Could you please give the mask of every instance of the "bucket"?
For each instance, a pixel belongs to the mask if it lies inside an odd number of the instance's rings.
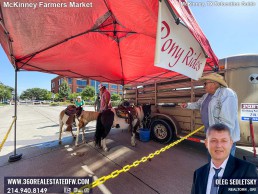
[[[141,128],[140,131],[139,136],[140,134],[140,141],[146,142],[150,140],[150,130],[146,128]]]

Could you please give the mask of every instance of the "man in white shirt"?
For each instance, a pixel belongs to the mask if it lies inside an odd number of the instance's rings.
[[[214,184],[214,179],[220,178],[225,179],[256,179],[258,178],[256,170],[256,167],[252,164],[234,157],[230,153],[233,142],[231,137],[230,130],[226,125],[219,123],[221,124],[215,124],[209,127],[207,131],[206,136],[205,144],[211,156],[211,161],[207,164],[196,170],[194,173],[192,189],[191,194],[225,194],[229,193],[233,194],[240,193],[246,193],[242,191],[232,191],[232,186],[227,185],[225,186],[219,186],[219,187]],[[258,191],[249,192],[246,188],[246,192],[254,194]],[[241,187],[248,188],[245,185],[240,185]]]
[[[236,142],[240,140],[240,129],[238,119],[238,99],[236,93],[231,89],[230,89],[222,76],[216,73],[212,73],[202,77],[199,79],[204,81],[204,86],[206,94],[205,94],[196,102],[182,103],[181,106],[182,108],[193,109],[199,109],[201,114],[201,118],[203,123],[205,127],[205,133],[209,126],[214,124],[221,123],[225,124],[229,128],[231,133],[231,137],[233,141],[233,145],[231,151],[231,155],[235,155],[236,146]]]

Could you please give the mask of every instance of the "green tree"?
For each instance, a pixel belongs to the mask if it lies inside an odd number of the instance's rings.
[[[67,99],[70,93],[71,93],[70,88],[66,80],[65,79],[61,85],[60,84],[59,93],[59,99],[63,99],[65,102],[66,99],[66,97]]]
[[[78,97],[77,96],[81,95],[78,93],[70,93],[68,97],[69,100],[74,100]]]
[[[47,92],[44,97],[44,100],[51,100],[52,98],[52,92],[48,91]]]
[[[32,99],[39,100],[47,100],[51,99],[51,92],[47,91],[49,90],[38,88],[32,88],[28,89],[22,92],[22,94],[20,96],[21,99],[29,99],[34,100]],[[49,92],[50,94],[50,99],[49,96]]]
[[[1,83],[0,84],[0,101],[4,101],[12,98],[12,94],[11,94],[13,89],[12,88]]]
[[[82,98],[88,100],[90,100],[93,96],[94,98],[95,93],[95,89],[91,86],[86,86],[81,93]]]
[[[54,101],[59,101],[59,95],[60,94],[56,93],[54,95]]]
[[[31,91],[31,89],[26,89],[28,90],[23,91],[20,96],[21,99],[32,99],[33,97]]]
[[[119,94],[113,93],[111,96],[111,100],[114,101],[116,101],[121,100],[121,96]]]

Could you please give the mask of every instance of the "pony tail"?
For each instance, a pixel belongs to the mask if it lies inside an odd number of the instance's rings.
[[[101,139],[103,131],[102,128],[103,130],[103,126],[101,120],[102,113],[99,113],[98,117],[97,118],[96,128],[95,137],[95,145],[101,147]]]

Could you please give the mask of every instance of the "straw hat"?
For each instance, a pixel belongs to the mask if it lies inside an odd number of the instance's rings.
[[[99,83],[98,88],[99,90],[105,86],[101,84],[100,85]]]
[[[81,99],[81,96],[77,96],[77,99]]]
[[[221,85],[225,87],[229,87],[228,86],[223,77],[223,76],[220,75],[216,73],[211,73],[211,74],[201,77],[200,80],[211,80],[217,82]]]

